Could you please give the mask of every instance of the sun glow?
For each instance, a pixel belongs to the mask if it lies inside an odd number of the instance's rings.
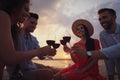
[[[64,52],[62,49],[62,47],[60,47],[57,51],[57,53],[54,58],[57,59],[70,59],[70,55],[69,54]]]
[[[70,57],[71,56],[67,53],[65,53],[64,56],[64,58],[69,59]]]

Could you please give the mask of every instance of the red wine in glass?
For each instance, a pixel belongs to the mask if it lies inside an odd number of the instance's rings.
[[[65,42],[70,42],[71,37],[69,36],[64,36],[63,39]]]
[[[62,45],[66,45],[67,42],[64,40],[60,40],[60,42]]]
[[[55,49],[59,48],[60,44],[59,43],[55,43],[52,45],[54,49]]]
[[[55,40],[46,40],[46,42],[49,46],[53,46],[55,44]],[[52,57],[48,55],[46,55],[46,58],[51,59],[52,59]]]
[[[55,41],[53,40],[46,40],[46,43],[50,46],[54,45],[55,43]]]

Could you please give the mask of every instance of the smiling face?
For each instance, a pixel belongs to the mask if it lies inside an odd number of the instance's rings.
[[[102,27],[106,30],[110,30],[115,22],[116,16],[112,15],[107,11],[105,11],[99,14],[99,20]]]
[[[30,32],[34,32],[34,31],[36,28],[37,23],[37,19],[36,19],[32,17],[25,19],[24,23],[23,21],[25,32],[29,33]]]
[[[85,36],[85,30],[83,25],[81,24],[77,26],[76,29],[79,37],[81,37]]]

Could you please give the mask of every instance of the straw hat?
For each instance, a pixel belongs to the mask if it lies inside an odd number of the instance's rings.
[[[94,31],[92,24],[88,21],[84,19],[79,19],[75,21],[74,21],[72,25],[72,30],[75,35],[79,37],[78,33],[77,32],[77,26],[83,24],[81,25],[85,25],[87,28],[89,32],[89,33],[91,37]]]

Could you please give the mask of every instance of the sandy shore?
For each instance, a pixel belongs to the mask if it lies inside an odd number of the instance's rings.
[[[60,68],[64,68],[71,65],[72,64],[70,60],[34,60],[32,61],[38,64],[42,64],[50,66]],[[103,60],[99,60],[99,68],[100,72],[103,76],[107,77],[107,75],[105,65]],[[8,77],[8,72],[7,74],[6,70],[5,68],[3,80],[9,80]],[[117,77],[116,75],[116,80],[118,80]],[[59,67],[58,66],[59,64]]]

